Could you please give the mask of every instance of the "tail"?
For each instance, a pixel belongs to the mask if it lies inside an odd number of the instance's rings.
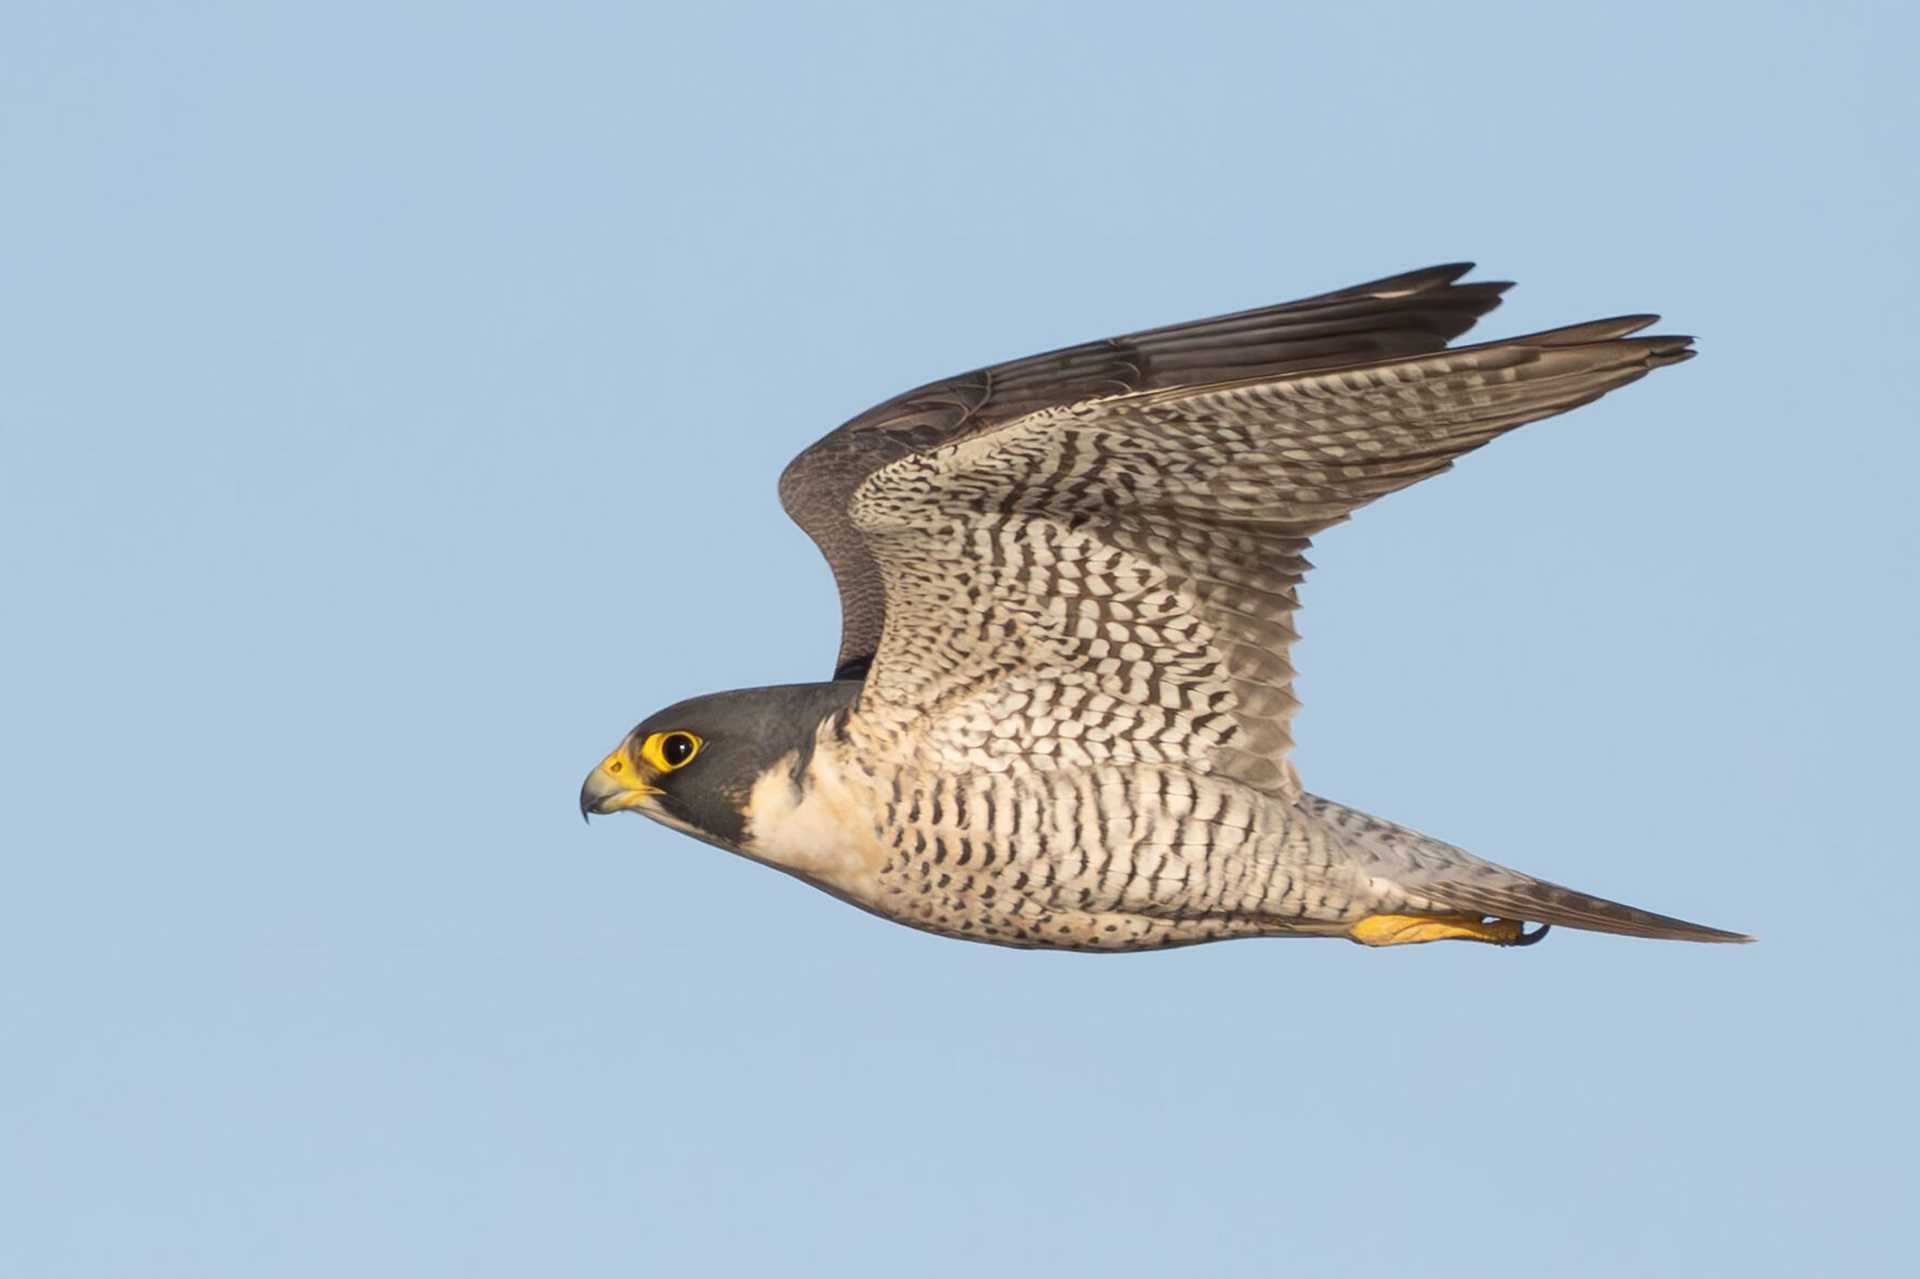
[[[1422,877],[1414,887],[1421,895],[1434,901],[1439,909],[1644,938],[1698,942],[1745,943],[1755,940],[1750,936],[1666,916],[1535,879],[1487,862],[1432,878]]]
[[[1542,881],[1482,859],[1457,847],[1313,795],[1302,795],[1299,806],[1371,874],[1394,884],[1407,895],[1413,908],[1423,912],[1470,914],[1643,938],[1718,943],[1751,943],[1752,937],[1659,914]]]

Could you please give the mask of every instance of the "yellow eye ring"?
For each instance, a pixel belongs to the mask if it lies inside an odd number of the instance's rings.
[[[704,743],[697,735],[683,730],[652,733],[642,743],[639,753],[643,761],[658,773],[668,773],[683,767],[698,755]]]

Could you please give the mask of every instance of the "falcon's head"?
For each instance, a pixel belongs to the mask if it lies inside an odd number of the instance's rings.
[[[860,688],[858,681],[748,689],[696,697],[661,710],[638,725],[588,776],[579,793],[582,816],[632,811],[725,848],[739,850],[746,829],[748,801],[754,786],[775,765],[804,768],[821,721],[851,704]]]

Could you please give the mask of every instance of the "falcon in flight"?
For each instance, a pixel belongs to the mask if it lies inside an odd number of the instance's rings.
[[[1612,318],[1481,345],[1446,346],[1497,305],[1506,283],[1460,283],[1466,264],[1415,271],[1311,298],[1040,354],[921,387],[858,416],[799,454],[779,482],[783,506],[828,558],[839,589],[844,627],[832,681],[717,693],[678,703],[646,719],[592,770],[579,795],[583,815],[630,811],[789,873],[873,913],[936,934],[1019,947],[1122,952],[1253,936],[1334,936],[1377,947],[1453,939],[1527,945],[1554,924],[1624,935],[1717,943],[1749,939],[1547,883],[1304,790],[1289,757],[1295,611],[1310,538],[1369,502],[1450,468],[1452,460],[1525,423],[1564,412],[1692,355],[1691,338],[1639,335],[1657,316]]]

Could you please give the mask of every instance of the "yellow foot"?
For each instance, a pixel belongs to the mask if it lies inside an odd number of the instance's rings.
[[[1403,915],[1381,914],[1367,917],[1348,929],[1347,936],[1358,943],[1375,947],[1423,943],[1453,939],[1474,941],[1502,946],[1522,946],[1534,944],[1547,934],[1549,926],[1543,925],[1533,933],[1525,933],[1523,922],[1466,914],[1442,915]]]

